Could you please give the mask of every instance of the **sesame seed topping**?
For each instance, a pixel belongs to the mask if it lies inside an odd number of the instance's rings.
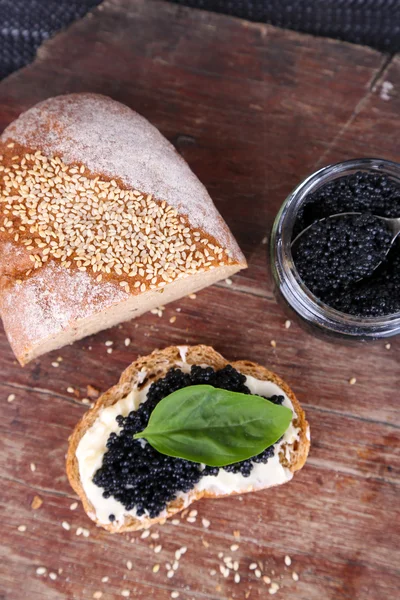
[[[286,566],[290,566],[292,561],[291,560],[290,556],[286,555],[284,558],[284,561]]]
[[[17,528],[19,532],[25,532],[27,528],[25,525],[19,525],[21,526],[17,526],[19,527]]]
[[[160,569],[160,565],[159,564],[155,564],[152,569],[153,573],[158,573]]]
[[[351,385],[355,385],[357,381],[358,380],[354,377],[353,377],[349,380],[349,384]]]
[[[291,322],[290,320],[286,320],[285,323],[285,328],[288,329],[291,327]]]
[[[249,570],[253,570],[257,569],[257,564],[255,563],[251,563],[249,566]]]
[[[7,399],[8,404],[9,403],[12,403],[14,401],[16,396],[14,395],[16,394],[10,394]]]
[[[391,346],[390,342],[389,344],[388,342],[385,346],[386,349],[389,350],[390,350]]]
[[[156,553],[160,553],[162,549],[162,545],[158,545],[154,548],[154,552]]]
[[[131,561],[129,559],[126,564],[126,566],[128,570],[132,570],[133,565]]]
[[[175,315],[173,316],[169,319],[169,321],[171,324],[175,323],[175,322],[177,318]]]
[[[277,348],[276,347],[277,344],[275,340],[271,340],[270,343],[270,344],[273,348]]]
[[[56,580],[57,578],[57,574],[53,572],[49,573],[49,578],[52,580]]]
[[[69,531],[70,529],[70,524],[68,522],[64,521],[63,523],[62,521],[62,526],[65,530]]]
[[[261,571],[258,569],[257,568],[254,572],[256,577],[259,578],[261,578]]]
[[[167,573],[167,578],[172,578],[174,576],[174,572],[173,570],[169,570]]]
[[[33,269],[41,268],[50,257],[59,261],[66,269],[75,268],[81,271],[92,271],[98,282],[107,274],[121,279],[119,284],[128,294],[131,288],[127,278],[136,278],[131,287],[144,292],[164,285],[188,273],[195,273],[227,263],[232,260],[211,238],[192,231],[186,219],[178,215],[177,210],[165,202],[159,202],[151,196],[137,191],[122,189],[115,180],[109,181],[91,176],[83,165],[66,165],[57,157],[49,159],[38,151],[33,155],[13,156],[15,169],[5,169],[0,188],[0,204],[4,205],[0,224],[16,242],[21,243],[27,248]],[[18,229],[18,240],[13,228]]]
[[[70,510],[76,510],[76,509],[78,506],[78,502],[73,502],[70,506]]]
[[[130,345],[131,341],[129,338],[126,338],[124,341],[125,346],[128,347]]]
[[[236,584],[240,583],[240,575],[237,573],[235,573],[234,578],[234,580]]]
[[[73,392],[74,394],[74,388],[70,386],[67,388],[67,392],[72,394]]]
[[[57,362],[53,362],[52,361],[51,366],[55,368],[59,367],[59,363]]]
[[[225,278],[225,283],[230,286],[231,284],[232,286],[233,281],[232,283],[232,279],[228,278],[226,280]]]
[[[148,530],[144,530],[140,536],[141,539],[145,539],[150,536],[150,531],[147,529]]]
[[[172,591],[171,594],[171,598],[175,599],[179,598],[179,592],[177,591]]]
[[[295,572],[292,573],[292,578],[294,581],[298,581],[299,579],[299,575]]]
[[[203,518],[202,520],[202,524],[204,528],[208,529],[210,525],[210,521],[207,519]]]
[[[109,577],[108,576],[104,576],[101,580],[102,583],[107,583],[109,581]]]
[[[34,463],[30,463],[30,470],[33,472],[37,471],[36,470],[36,465]]]
[[[48,570],[44,567],[38,567],[36,570],[36,574],[40,576],[40,575],[44,575],[47,571]]]

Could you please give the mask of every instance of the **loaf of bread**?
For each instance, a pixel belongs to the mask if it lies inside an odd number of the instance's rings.
[[[289,386],[278,376],[264,367],[249,361],[228,362],[210,346],[170,347],[139,359],[125,370],[118,383],[99,398],[94,407],[85,414],[70,437],[67,458],[67,474],[71,485],[82,501],[84,509],[92,520],[110,532],[123,532],[145,528],[165,520],[203,497],[213,498],[259,490],[286,482],[305,464],[310,444],[309,427],[303,411]],[[220,468],[217,473],[201,477],[198,472],[199,464],[163,457],[155,451],[142,459],[140,447],[132,448],[133,430],[129,425],[134,424],[138,409],[154,402],[169,393],[169,388],[178,389],[180,378],[188,376],[193,365],[201,366],[203,371],[194,375],[202,381],[213,376],[205,367],[210,367],[219,374],[219,381],[234,383],[241,377],[252,394],[278,399],[293,412],[292,422],[283,437],[271,448],[266,460],[245,461],[235,473],[229,468]],[[122,495],[117,499],[92,481],[101,467],[104,475]],[[105,454],[110,447],[109,440],[119,435],[118,445],[104,461]],[[141,491],[135,503],[125,496],[136,487]],[[184,374],[174,371],[170,369],[179,369]],[[150,385],[158,382],[156,389]],[[228,364],[240,374],[234,373]]]
[[[5,130],[0,139],[0,312],[8,339],[19,362],[23,364],[42,354],[186,295],[227,277],[246,267],[246,262],[230,231],[213,204],[206,190],[173,147],[148,121],[127,107],[104,96],[92,94],[74,94],[48,99],[25,112]]]

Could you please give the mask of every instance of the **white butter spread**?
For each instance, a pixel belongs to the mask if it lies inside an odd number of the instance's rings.
[[[127,416],[132,410],[136,410],[146,399],[150,383],[141,390],[135,388],[125,397],[112,406],[103,409],[93,424],[81,439],[76,452],[81,483],[87,497],[95,510],[96,516],[100,523],[105,524],[109,523],[109,515],[114,514],[116,523],[122,524],[127,515],[143,520],[147,515],[137,516],[135,508],[127,512],[123,504],[113,498],[103,498],[102,489],[93,483],[93,476],[101,466],[109,434],[121,430],[116,421],[118,415]],[[280,442],[275,445],[274,454],[266,464],[260,463],[255,463],[249,477],[245,477],[240,473],[230,473],[221,468],[217,476],[206,476],[201,478],[191,492],[176,494],[187,505],[193,492],[205,490],[216,495],[225,495],[235,492],[243,492],[277,485],[290,480],[293,476],[292,472],[281,464],[279,457],[282,446],[286,444],[285,457],[290,460],[290,450],[289,446],[299,439],[299,429],[294,427],[292,421]],[[275,395],[284,395],[283,405],[289,407],[296,417],[292,403],[280,387],[271,382],[259,380],[251,376],[246,376],[246,383],[252,394],[268,397]],[[186,355],[184,346],[181,352],[182,363],[178,366],[188,373],[192,367],[185,362]],[[162,517],[168,515],[166,509],[158,516]]]

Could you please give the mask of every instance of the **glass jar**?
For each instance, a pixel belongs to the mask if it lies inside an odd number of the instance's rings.
[[[298,211],[307,196],[333,180],[359,171],[383,174],[400,183],[400,164],[381,159],[366,158],[350,160],[322,168],[303,181],[285,200],[274,222],[270,243],[270,257],[276,295],[286,303],[299,318],[300,322],[312,332],[331,339],[354,340],[363,341],[386,338],[400,333],[400,313],[382,317],[360,317],[343,313],[331,308],[314,296],[301,280],[294,263],[291,251],[292,234]]]

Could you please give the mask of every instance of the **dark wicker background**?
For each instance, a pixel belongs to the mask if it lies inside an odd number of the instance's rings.
[[[250,20],[269,23],[281,27],[323,36],[328,36],[370,46],[392,53],[397,52],[400,48],[400,0],[170,0],[175,3],[241,17]],[[101,0],[0,0],[0,79],[26,64],[32,60],[39,45],[59,30],[85,14],[88,10],[101,3]]]

